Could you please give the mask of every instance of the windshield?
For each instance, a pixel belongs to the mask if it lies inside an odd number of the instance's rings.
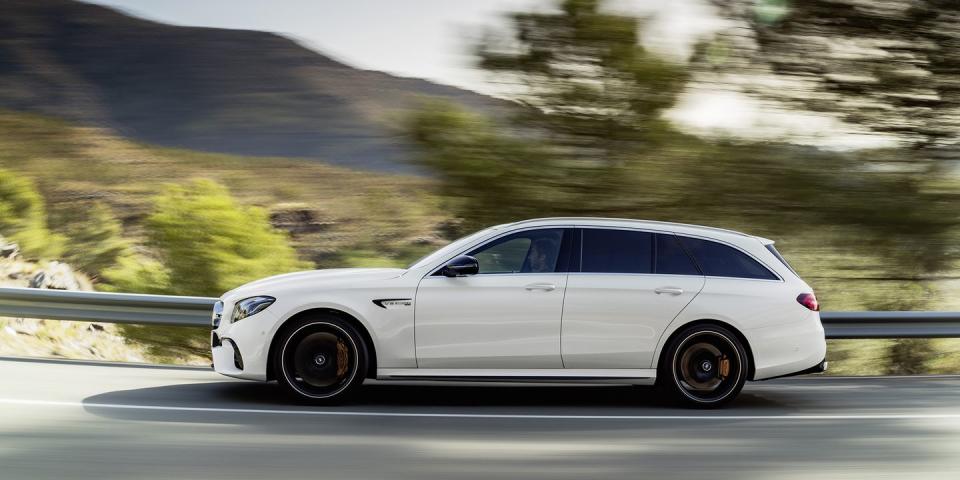
[[[503,225],[497,225],[460,238],[441,248],[421,258],[406,268],[411,269],[418,268],[432,263],[444,257],[448,256],[472,243],[477,238],[479,238],[494,230],[500,229]]]

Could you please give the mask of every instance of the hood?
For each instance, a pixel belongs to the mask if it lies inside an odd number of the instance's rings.
[[[289,287],[309,285],[311,287],[322,287],[330,285],[343,286],[371,281],[395,278],[403,274],[407,270],[396,268],[341,268],[298,272],[279,275],[262,279],[243,285],[224,294],[223,299],[256,295],[268,295],[279,290],[283,290]]]

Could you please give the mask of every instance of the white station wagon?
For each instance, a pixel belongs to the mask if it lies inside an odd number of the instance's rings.
[[[294,273],[263,279],[227,292],[216,305],[213,317],[212,347],[215,371],[229,376],[260,381],[275,380],[294,397],[317,405],[341,402],[369,377],[381,380],[543,381],[655,384],[677,399],[695,406],[718,406],[735,398],[746,381],[825,371],[825,337],[813,291],[780,256],[770,240],[728,230],[662,222],[589,218],[548,218],[499,225],[461,238],[403,269],[337,269]]]

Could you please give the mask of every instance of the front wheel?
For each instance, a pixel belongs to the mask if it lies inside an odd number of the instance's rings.
[[[658,385],[670,396],[688,405],[703,408],[719,407],[734,399],[745,385],[750,360],[737,336],[725,328],[714,325],[697,325],[685,329],[672,340],[661,363],[658,367]]]
[[[351,324],[333,315],[320,315],[298,321],[282,330],[273,360],[279,385],[295,398],[307,403],[322,405],[341,403],[363,382],[368,364],[368,351],[362,337]]]

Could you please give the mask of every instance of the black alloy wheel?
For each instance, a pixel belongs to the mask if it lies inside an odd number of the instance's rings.
[[[367,349],[362,337],[351,324],[333,315],[325,315],[299,321],[287,327],[281,332],[273,363],[278,382],[288,393],[305,402],[315,404],[333,404],[342,402],[364,381],[368,364]]]
[[[697,325],[686,329],[673,339],[658,369],[658,384],[673,397],[688,405],[708,408],[721,406],[734,399],[739,393],[745,384],[750,361],[743,346],[737,336],[725,328],[714,325]]]

